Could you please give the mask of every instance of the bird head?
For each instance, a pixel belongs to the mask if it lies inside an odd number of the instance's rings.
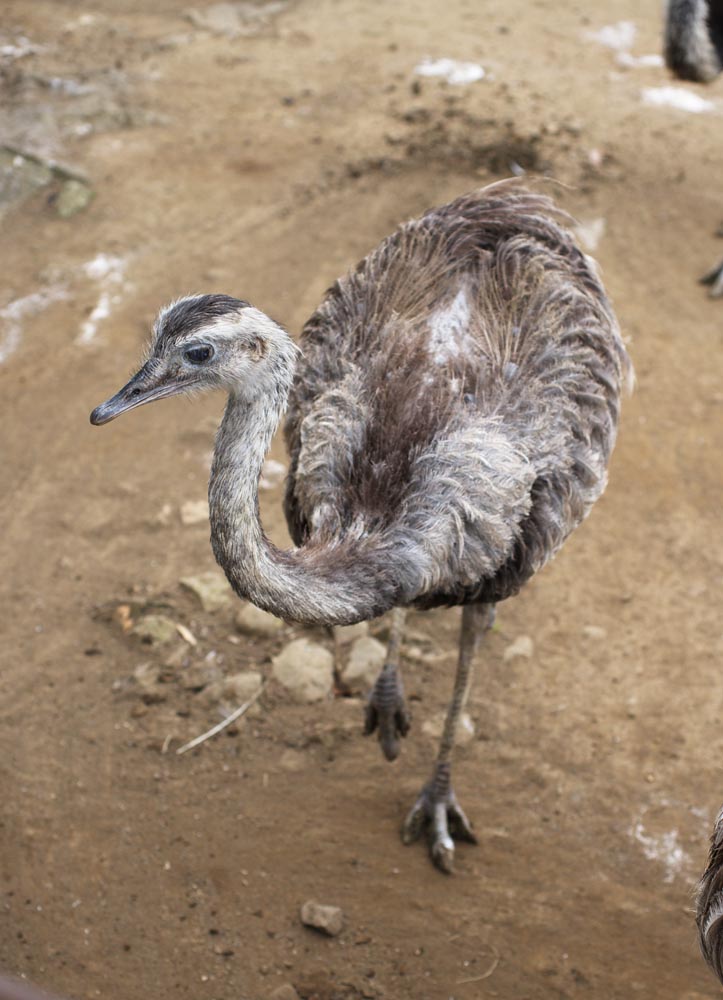
[[[154,325],[147,359],[137,373],[112,397],[93,410],[89,418],[93,425],[102,425],[131,409],[168,396],[207,389],[222,389],[250,401],[274,387],[282,358],[292,364],[296,348],[284,330],[262,312],[244,301],[220,294],[187,297],[177,301],[161,310]]]

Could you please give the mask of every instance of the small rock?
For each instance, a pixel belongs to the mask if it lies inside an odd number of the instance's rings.
[[[473,722],[468,713],[464,712],[459,717],[454,741],[456,746],[464,746],[470,743],[475,737],[475,727]],[[446,712],[441,712],[423,722],[421,728],[423,733],[435,740],[440,739],[443,732],[446,716]]]
[[[257,671],[250,670],[240,672],[234,675],[227,677],[224,682],[224,692],[227,697],[231,698],[240,704],[244,703],[257,694],[262,685],[263,681],[262,675]]]
[[[220,668],[214,665],[202,664],[192,664],[184,670],[180,678],[182,687],[187,690],[194,691],[200,691],[215,683],[223,683],[221,679],[222,676]]]
[[[206,707],[219,706],[225,711],[229,711],[250,700],[258,691],[262,684],[261,674],[255,671],[245,671],[227,678],[220,677],[217,669],[211,683],[204,687],[198,697],[201,703]],[[262,714],[258,704],[253,704],[247,712],[248,717],[258,717]]]
[[[275,616],[251,604],[245,604],[238,612],[235,619],[235,623],[238,630],[244,633],[267,637],[272,637],[278,634],[284,627],[283,621]]]
[[[87,208],[94,197],[94,191],[88,184],[76,179],[69,179],[63,183],[55,203],[57,214],[62,218],[69,218]]]
[[[180,580],[180,585],[189,590],[197,596],[204,610],[208,612],[213,612],[231,603],[232,593],[225,577],[221,573],[210,571],[196,576],[185,577]]]
[[[120,626],[124,632],[128,632],[132,630],[133,626],[133,622],[131,614],[131,606],[126,604],[122,604],[117,606],[113,612],[112,617]]]
[[[279,760],[279,765],[285,770],[295,773],[302,771],[306,765],[306,760],[303,754],[293,749],[288,749],[284,751]]]
[[[223,680],[216,680],[201,689],[198,695],[199,700],[203,706],[208,707],[216,706],[225,700],[225,689]]]
[[[318,701],[330,694],[333,686],[333,656],[326,648],[305,638],[300,638],[289,643],[273,661],[273,675],[290,693],[295,701],[307,703]]]
[[[18,150],[4,146],[0,148],[0,215],[4,215],[6,208],[15,203],[20,203],[39,189],[48,185],[53,177],[52,169],[46,164],[31,155],[24,155]]]
[[[209,509],[207,500],[199,501],[187,501],[182,504],[180,510],[181,521],[184,525],[189,526],[203,523],[208,521],[209,517]]]
[[[330,936],[336,936],[341,932],[343,925],[343,912],[339,907],[321,904],[308,900],[301,908],[300,914],[302,923],[306,926],[319,930]]]
[[[592,625],[587,625],[583,627],[583,634],[588,638],[596,640],[601,640],[607,638],[607,630],[603,627]]]
[[[288,983],[284,983],[275,989],[269,996],[269,1000],[300,1000],[299,995],[293,986]]]
[[[595,169],[599,169],[602,165],[604,158],[603,152],[597,148],[593,148],[587,151],[587,162]]]
[[[190,661],[190,652],[186,643],[176,645],[163,660],[163,666],[171,670],[177,670],[187,665]]]
[[[201,9],[191,9],[187,11],[187,17],[195,26],[232,39],[242,36],[254,35],[265,29],[269,22],[287,6],[288,0],[267,0],[258,5],[247,2],[222,2],[211,4]]]
[[[534,645],[532,640],[529,636],[523,635],[516,638],[505,650],[503,654],[503,661],[508,662],[516,658],[531,658],[534,651]]]
[[[161,645],[169,642],[177,635],[175,623],[165,616],[151,614],[141,617],[131,631],[144,642],[153,645]]]
[[[370,636],[364,636],[355,640],[351,647],[347,662],[341,673],[342,680],[353,689],[362,689],[367,690],[372,687],[386,659],[386,647],[376,639]]]
[[[369,627],[367,622],[360,622],[355,624],[346,626],[335,626],[333,630],[337,642],[342,646],[350,644],[355,640],[363,637],[369,635]]]
[[[133,676],[137,684],[145,690],[151,689],[158,683],[160,675],[160,668],[154,663],[148,661],[137,666],[133,672]]]

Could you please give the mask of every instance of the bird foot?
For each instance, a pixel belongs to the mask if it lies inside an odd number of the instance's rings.
[[[406,845],[417,841],[426,828],[431,858],[436,867],[449,875],[453,870],[455,848],[454,839],[476,844],[477,839],[472,830],[470,822],[458,802],[451,785],[449,764],[438,764],[432,779],[423,789],[405,820],[402,829],[402,840]]]
[[[364,734],[368,735],[378,730],[378,739],[385,757],[389,761],[395,760],[400,753],[400,737],[407,737],[411,723],[411,718],[405,702],[403,687],[396,666],[387,663],[381,671],[369,696],[365,714]]]
[[[710,290],[709,295],[714,298],[723,297],[723,261],[700,279],[702,284],[709,286]]]

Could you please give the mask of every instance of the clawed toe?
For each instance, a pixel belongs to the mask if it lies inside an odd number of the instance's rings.
[[[405,820],[402,829],[402,839],[405,844],[410,844],[418,840],[423,831],[427,832],[430,854],[433,862],[437,868],[449,875],[453,870],[455,848],[454,840],[476,844],[477,840],[467,816],[459,805],[453,790],[449,787],[447,791],[439,791],[439,780],[435,779],[425,786]]]

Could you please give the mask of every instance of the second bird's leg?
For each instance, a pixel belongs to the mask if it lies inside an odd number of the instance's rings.
[[[410,716],[406,706],[403,687],[399,671],[400,652],[407,610],[403,608],[396,608],[392,611],[389,641],[385,663],[369,696],[365,714],[364,734],[368,735],[378,729],[378,738],[386,760],[392,761],[398,756],[400,748],[400,737],[406,737],[410,727]]]
[[[469,821],[457,800],[451,782],[451,758],[457,724],[466,703],[471,685],[473,659],[481,636],[494,622],[494,604],[473,604],[463,606],[458,663],[452,699],[447,712],[444,729],[432,778],[423,788],[402,827],[402,840],[408,844],[417,840],[423,831],[427,830],[431,856],[436,866],[446,873],[452,872],[454,857],[454,838],[473,843],[477,842]]]

